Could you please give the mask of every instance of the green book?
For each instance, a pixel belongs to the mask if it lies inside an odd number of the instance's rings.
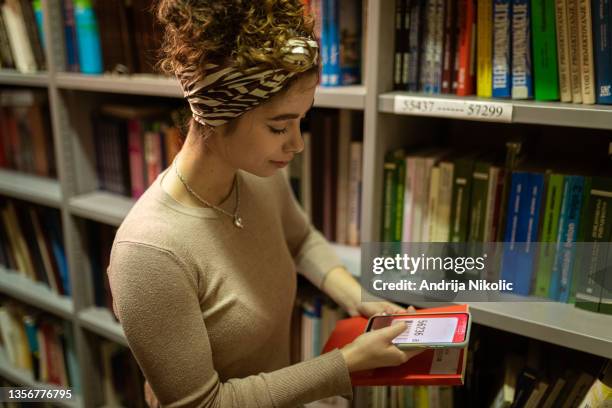
[[[538,262],[534,295],[541,297],[548,297],[552,269],[555,257],[555,250],[561,206],[563,195],[564,176],[560,174],[550,174],[548,181],[548,185],[544,207],[543,219],[543,223],[539,241],[542,242],[538,256]]]
[[[454,164],[455,169],[453,180],[451,208],[449,242],[467,242],[469,223],[469,217],[470,213],[469,209],[474,163],[474,156],[468,156],[456,160]]]
[[[580,257],[573,272],[575,277],[575,306],[587,310],[596,311],[601,308],[600,301],[604,295],[601,288],[605,286],[602,280],[602,270],[608,266],[612,258],[607,255],[611,245],[605,245],[611,240],[612,230],[612,220],[610,212],[612,205],[612,178],[592,177],[591,185],[587,192],[589,196],[585,206],[584,217],[580,234],[583,241],[600,244],[590,246],[588,251],[580,250]]]
[[[489,184],[490,169],[492,165],[489,161],[477,161],[474,166],[474,170],[472,176],[472,186],[470,206],[470,220],[468,242],[483,242],[484,236],[484,230],[486,223],[485,219]]]
[[[394,225],[393,242],[402,242],[404,203],[404,196],[406,172],[406,159],[403,150],[396,151],[396,193],[395,210]]]
[[[555,0],[531,0],[533,51],[534,87],[535,100],[559,100],[559,83],[558,72],[555,9]]]

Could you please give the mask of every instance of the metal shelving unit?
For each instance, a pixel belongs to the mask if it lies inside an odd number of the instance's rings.
[[[100,401],[100,372],[89,368],[96,364],[95,349],[88,340],[88,332],[127,346],[122,328],[114,319],[110,311],[93,306],[91,279],[87,277],[88,261],[78,224],[82,218],[118,226],[135,203],[133,199],[96,190],[94,157],[87,142],[92,140],[88,113],[99,101],[123,95],[133,95],[180,98],[182,93],[174,79],[148,75],[120,76],[91,76],[64,72],[62,30],[58,10],[59,0],[44,1],[45,31],[50,36],[46,53],[49,72],[25,75],[12,71],[0,70],[0,85],[44,87],[48,90],[59,180],[50,180],[0,169],[0,193],[61,209],[66,251],[74,294],[72,299],[57,296],[47,289],[16,274],[0,270],[0,291],[71,321],[73,325],[83,384],[82,406],[93,406]],[[424,97],[424,95],[393,92],[389,69],[393,64],[393,54],[394,16],[393,1],[369,0],[366,61],[376,62],[368,65],[363,85],[337,88],[318,88],[315,95],[315,107],[363,110],[364,114],[364,153],[361,227],[363,243],[379,239],[384,155],[389,149],[415,141],[423,129],[420,115],[395,114],[395,100],[404,96]],[[513,302],[509,303],[480,303],[471,305],[474,319],[478,323],[509,332],[612,358],[612,317],[583,311],[566,304]],[[434,96],[440,102],[504,102],[512,105],[511,123],[551,125],[612,130],[612,107],[526,101],[498,101],[446,96]],[[353,274],[359,277],[360,249],[334,244],[335,250]],[[10,368],[5,361],[0,361],[0,376],[21,384],[34,384],[24,374]]]
[[[379,111],[383,113],[399,114],[395,108],[396,100],[404,96],[409,96],[437,102],[465,103],[478,102],[497,104],[497,103],[508,104],[512,106],[512,116],[511,123],[536,124],[612,130],[612,106],[606,105],[588,105],[557,102],[545,102],[521,100],[486,99],[474,97],[460,97],[452,95],[429,95],[396,91],[379,95]],[[461,119],[471,120],[467,115]],[[456,118],[456,116],[447,115],[448,118]],[[436,117],[446,117],[441,114]]]
[[[58,73],[56,77],[57,88],[83,91],[154,96],[178,98],[182,98],[182,92],[176,80],[172,78],[163,77],[152,75],[133,75],[129,76],[113,75],[87,75],[75,73]],[[318,87],[315,96],[315,106],[320,107],[364,110],[365,86],[356,85],[352,86],[330,88]]]
[[[9,271],[4,268],[0,267],[0,292],[17,299],[25,303],[36,307],[66,319],[71,319],[74,312],[74,308],[72,300],[68,297],[57,294],[51,291],[47,286],[42,283],[33,281],[27,278],[18,272],[13,271]]]
[[[62,200],[61,187],[58,180],[46,178],[5,169],[0,169],[0,194],[56,208],[60,208]]]

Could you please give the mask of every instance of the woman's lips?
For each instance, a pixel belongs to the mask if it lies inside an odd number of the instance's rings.
[[[272,164],[279,168],[283,168],[287,166],[289,163],[289,161],[271,161]]]

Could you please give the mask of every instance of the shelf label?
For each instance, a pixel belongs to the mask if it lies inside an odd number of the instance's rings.
[[[513,104],[509,103],[490,101],[479,101],[456,99],[442,99],[433,97],[400,95],[396,95],[394,99],[394,113],[453,118],[510,123],[512,120]]]

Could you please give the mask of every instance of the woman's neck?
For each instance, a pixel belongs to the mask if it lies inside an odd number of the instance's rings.
[[[199,196],[212,205],[220,205],[231,193],[237,169],[232,168],[225,162],[211,153],[205,153],[200,149],[191,149],[185,145],[178,155],[173,166],[177,166],[179,172],[189,187]],[[171,167],[162,181],[162,188],[178,202],[188,206],[197,207],[202,207],[203,203],[191,194],[176,174],[174,169]]]

